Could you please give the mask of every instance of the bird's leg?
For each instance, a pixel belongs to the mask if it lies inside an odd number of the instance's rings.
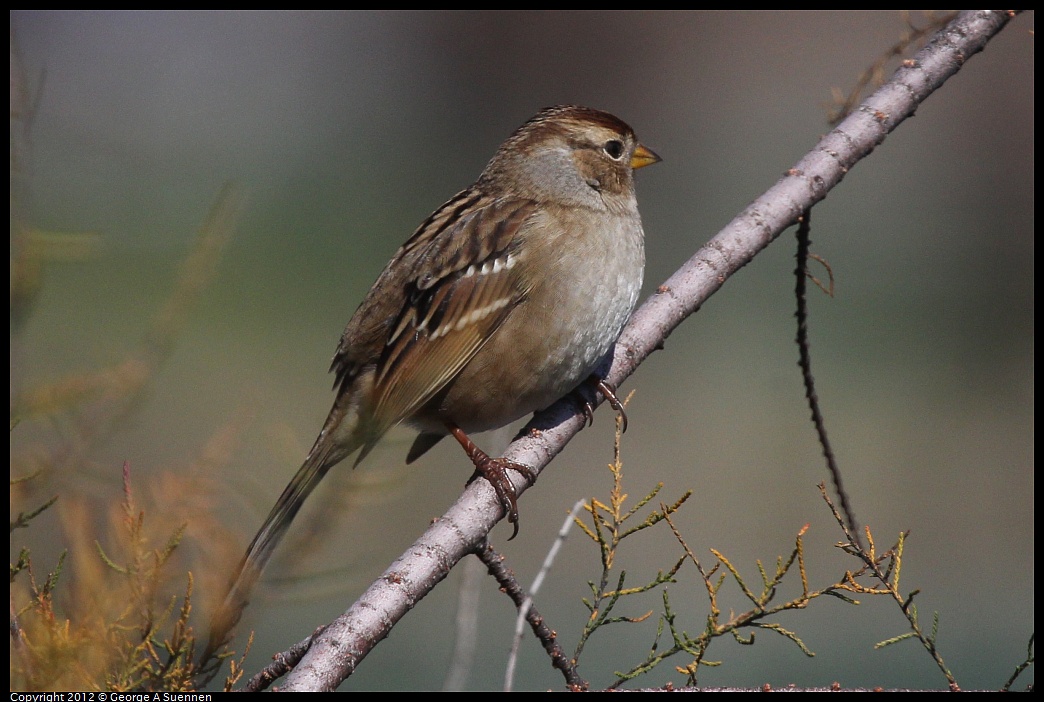
[[[622,421],[622,431],[626,432],[628,424],[627,416],[624,410],[623,404],[615,394],[616,388],[611,384],[595,375],[591,374],[586,382],[592,385],[597,391],[601,393],[606,400],[615,411],[619,413]],[[585,399],[581,393],[576,393],[579,399],[587,421],[587,426],[593,425],[593,408],[590,402]]]
[[[506,474],[508,469],[521,473],[531,481],[536,479],[534,471],[528,466],[501,458],[492,458],[478,447],[461,428],[447,421],[447,427],[452,435],[460,444],[476,468],[476,472],[469,482],[480,475],[486,479],[493,488],[499,501],[504,509],[508,520],[513,526],[513,533],[509,540],[514,539],[519,530],[516,488]]]

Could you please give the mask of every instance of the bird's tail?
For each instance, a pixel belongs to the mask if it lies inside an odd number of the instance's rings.
[[[361,447],[365,456],[374,442],[365,438],[368,434],[359,430],[355,408],[345,407],[344,398],[338,398],[323,429],[304,462],[282,493],[250,544],[231,581],[226,595],[212,622],[207,649],[200,660],[204,665],[229,640],[256,583],[279,543],[307,498],[331,468]]]
[[[249,586],[255,582],[262,572],[305,501],[333,465],[340,461],[342,457],[335,457],[331,461],[327,451],[311,453],[285,488],[247,549],[236,575],[234,583],[229,592],[230,597],[243,588],[238,586],[240,581]]]

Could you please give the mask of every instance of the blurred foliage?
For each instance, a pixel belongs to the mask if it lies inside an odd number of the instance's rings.
[[[211,564],[219,561],[225,529],[215,517],[208,477],[217,464],[226,462],[244,421],[234,417],[202,450],[200,459],[178,474],[158,474],[148,484],[157,509],[147,529],[145,514],[132,497],[128,465],[123,470],[123,500],[107,511],[107,537],[97,539],[99,509],[72,487],[84,474],[92,449],[128,420],[168,356],[235,231],[242,198],[232,184],[221,190],[179,271],[175,285],[154,316],[139,344],[109,367],[74,371],[47,383],[30,386],[24,382],[21,337],[45,283],[45,271],[56,263],[83,262],[97,250],[101,234],[46,232],[33,227],[27,214],[32,156],[31,130],[39,97],[24,68],[12,30],[11,43],[11,378],[10,425],[13,433],[34,422],[61,426],[49,439],[11,450],[11,474],[26,476],[11,480],[12,530],[34,528],[34,520],[52,505],[67,547],[52,571],[40,576],[26,547],[11,568],[11,689],[36,690],[186,691],[199,685],[192,620],[195,577],[175,555],[189,522],[207,533],[209,540],[191,553],[210,579],[223,578]],[[25,512],[19,505],[32,505],[40,491],[54,488],[58,494]],[[241,673],[230,651],[223,652],[231,667],[226,684],[230,687]],[[154,524],[170,522],[174,514],[180,522],[163,536]]]
[[[74,690],[107,691],[192,691],[198,687],[195,632],[191,622],[194,578],[191,572],[180,575],[171,558],[182,541],[185,523],[157,542],[155,530],[146,527],[146,513],[138,508],[132,496],[129,465],[124,466],[124,498],[109,511],[109,549],[95,540],[96,552],[88,554],[87,535],[93,532],[90,516],[84,505],[67,501],[63,516],[82,537],[75,546],[72,573],[66,566],[66,552],[62,553],[54,570],[40,578],[26,549],[11,568],[12,628],[11,689],[30,691]],[[230,650],[221,654],[231,662],[225,685],[229,690],[243,672]],[[179,596],[175,580],[185,578]]]

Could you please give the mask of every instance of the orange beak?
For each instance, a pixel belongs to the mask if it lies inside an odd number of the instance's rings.
[[[633,154],[631,161],[631,168],[637,169],[654,164],[663,160],[656,153],[639,143]]]

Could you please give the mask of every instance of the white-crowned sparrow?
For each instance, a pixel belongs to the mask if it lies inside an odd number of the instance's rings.
[[[637,301],[644,270],[643,232],[634,192],[633,170],[661,160],[639,143],[629,125],[609,114],[577,105],[543,109],[503,143],[473,186],[457,194],[425,220],[389,262],[346,327],[332,362],[337,396],[327,420],[301,468],[287,486],[248,549],[230,595],[244,596],[308,495],[330,468],[358,450],[360,462],[388,429],[405,420],[421,431],[406,459],[413,461],[450,433],[458,439],[481,474],[489,479],[517,532],[515,493],[504,470],[525,468],[485,455],[464,434],[500,427],[554,402],[586,380],[614,343]],[[612,390],[602,383],[598,388],[609,397]]]

